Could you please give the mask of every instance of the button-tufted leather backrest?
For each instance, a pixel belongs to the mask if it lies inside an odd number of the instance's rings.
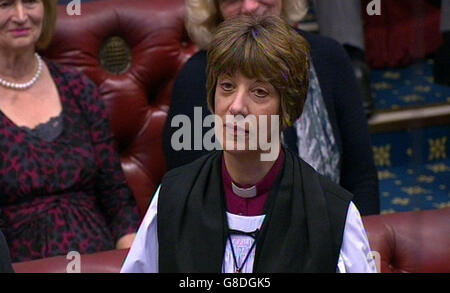
[[[184,63],[197,49],[189,40],[184,27],[184,0],[109,0],[85,3],[81,2],[81,15],[69,16],[66,12],[66,6],[61,5],[59,9],[58,20],[53,40],[49,48],[45,50],[44,55],[62,64],[73,66],[87,74],[97,85],[111,115],[111,125],[115,135],[125,175],[138,203],[141,213],[145,213],[151,198],[166,170],[166,165],[162,145],[162,133],[168,110],[173,83],[178,72]]]
[[[377,251],[381,258],[381,271],[386,273],[390,272],[431,273],[450,273],[450,207],[445,209],[414,212],[407,212],[384,215],[367,216],[363,218],[364,225],[366,229],[372,251]]]

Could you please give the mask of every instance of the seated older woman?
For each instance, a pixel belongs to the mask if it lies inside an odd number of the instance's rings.
[[[42,59],[35,50],[44,48],[50,41],[56,18],[56,0],[0,0],[0,228],[4,233],[10,249],[11,257],[14,262],[64,254],[73,250],[82,253],[129,247],[139,223],[137,207],[131,192],[127,186],[114,145],[113,137],[109,127],[108,116],[95,85],[84,75],[72,69]]]
[[[208,51],[207,88],[209,107],[216,116],[215,130],[223,149],[202,157],[191,163],[168,172],[153,199],[121,272],[337,272],[374,272],[374,263],[367,261],[370,249],[359,213],[351,201],[352,195],[333,182],[320,175],[294,153],[280,146],[281,129],[293,123],[301,114],[308,87],[309,47],[305,39],[279,18],[274,16],[263,18],[245,16],[225,21],[219,26]],[[261,135],[265,138],[255,145],[254,139]]]

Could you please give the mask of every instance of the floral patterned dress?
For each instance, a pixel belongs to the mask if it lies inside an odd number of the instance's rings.
[[[139,214],[134,198],[126,183],[116,151],[107,113],[93,82],[77,71],[51,62],[47,62],[52,77],[58,89],[63,109],[61,115],[62,130],[59,135],[50,140],[42,139],[23,127],[18,127],[0,111],[0,228],[4,233],[7,240],[13,262],[17,262],[58,255],[64,255],[71,251],[77,251],[81,253],[91,253],[115,248],[115,242],[123,235],[135,232],[139,224]]]

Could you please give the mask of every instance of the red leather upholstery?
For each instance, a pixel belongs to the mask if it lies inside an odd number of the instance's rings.
[[[363,220],[372,250],[381,253],[381,272],[386,273],[417,272],[438,273],[450,273],[450,208],[445,209],[428,211],[399,213],[387,215],[380,215],[364,217]],[[119,272],[126,256],[127,250],[117,250],[88,255],[82,255],[81,260],[81,272]],[[46,259],[14,264],[15,271],[19,273],[28,272],[66,272],[66,268],[70,261],[63,256]]]
[[[450,273],[450,208],[437,210],[416,212],[399,213],[386,215],[364,217],[363,220],[368,236],[372,251],[379,251],[381,258],[381,272],[440,273]]]
[[[126,248],[125,250],[113,250],[87,255],[81,255],[79,268],[81,273],[119,273],[128,252]],[[61,273],[72,272],[74,268],[72,265],[75,258],[71,257],[68,259],[64,256],[58,256],[37,260],[13,264],[13,267],[16,273]]]
[[[197,49],[189,40],[184,28],[184,0],[108,0],[82,3],[81,16],[71,16],[67,15],[65,6],[60,6],[59,16],[53,41],[48,49],[44,52],[45,56],[62,64],[73,66],[83,71],[97,84],[111,114],[112,128],[117,140],[123,168],[129,184],[136,198],[141,214],[145,213],[151,198],[166,170],[166,166],[162,145],[162,132],[166,119],[172,87],[177,73],[184,63]],[[116,75],[109,73],[102,67],[99,59],[100,51],[105,39],[112,36],[117,36],[123,39],[131,49],[132,55],[131,67],[124,74]]]

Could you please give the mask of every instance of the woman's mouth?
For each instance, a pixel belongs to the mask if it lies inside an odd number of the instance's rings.
[[[237,124],[224,124],[224,125],[228,134],[228,131],[231,134],[233,132],[235,136],[239,134],[247,134],[250,132],[244,128],[239,127]]]
[[[14,37],[20,37],[27,36],[29,34],[30,30],[29,28],[19,28],[17,29],[13,29],[9,31],[13,34]]]

